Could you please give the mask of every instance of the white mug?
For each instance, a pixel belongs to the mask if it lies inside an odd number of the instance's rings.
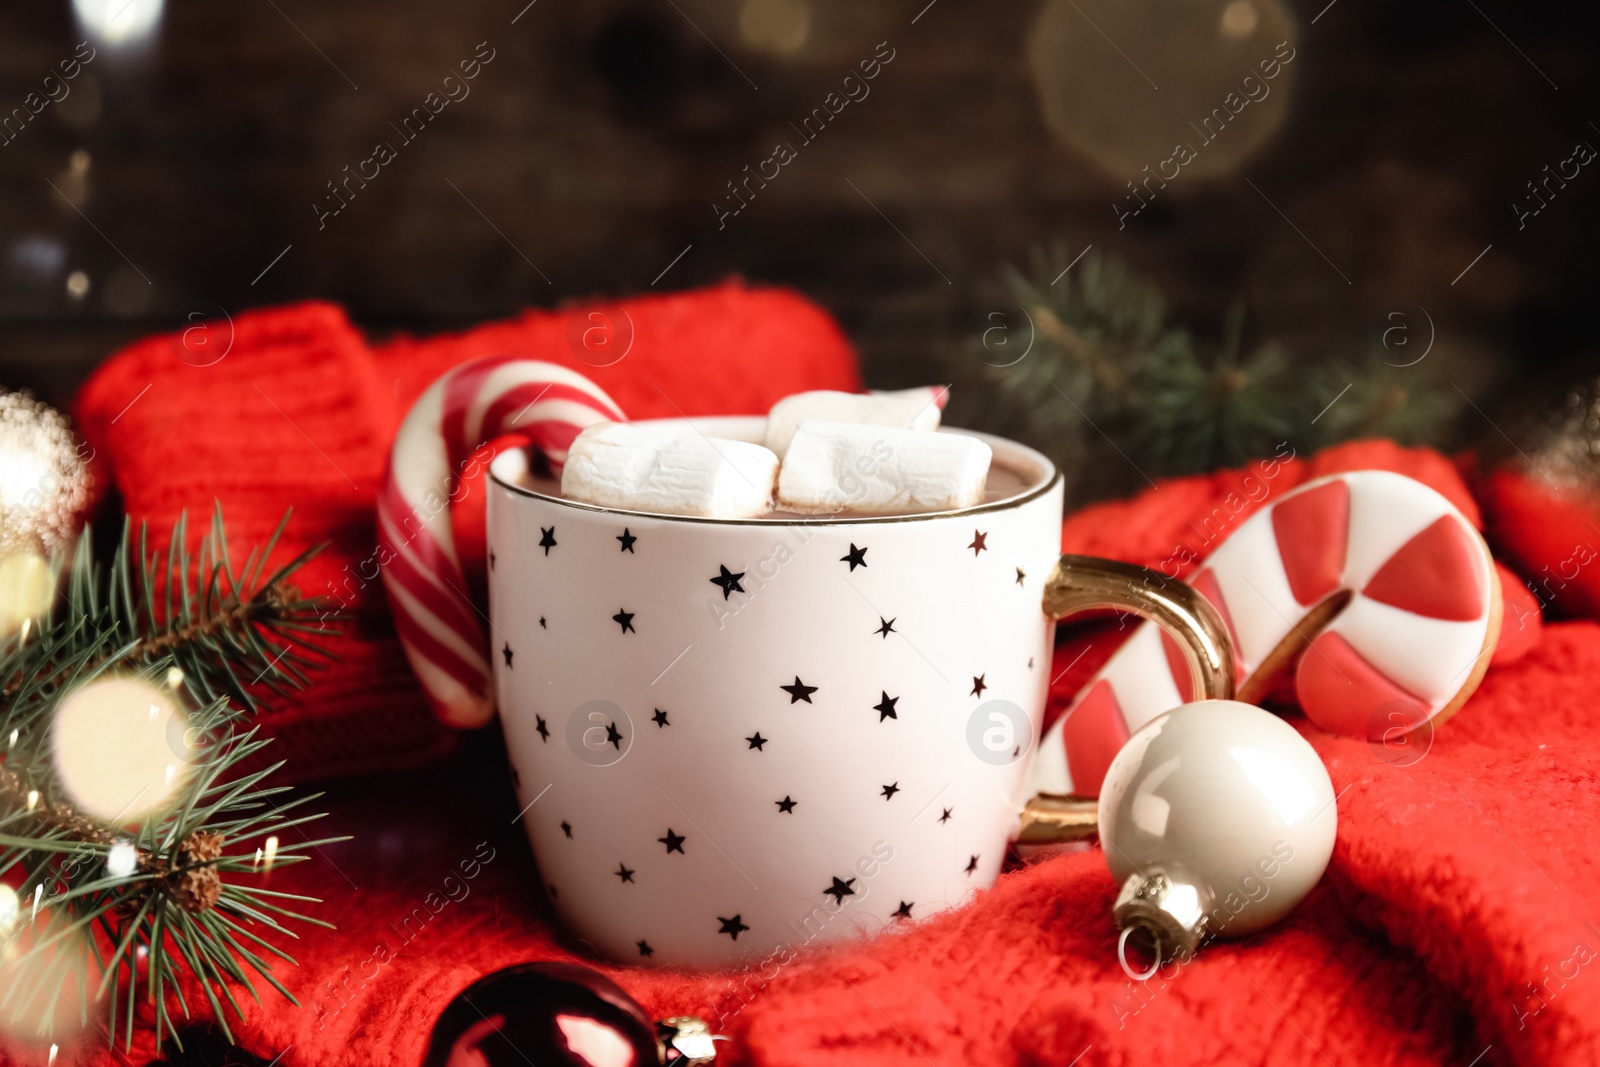
[[[515,449],[491,465],[488,507],[489,581],[496,695],[525,824],[551,904],[573,932],[606,958],[645,965],[716,966],[799,948],[807,942],[878,930],[958,905],[996,878],[1026,806],[1023,776],[1041,728],[1055,618],[1086,605],[1115,605],[1160,616],[1181,637],[1201,693],[1229,696],[1232,659],[1220,618],[1186,587],[1138,568],[1059,555],[1063,481],[1048,458],[1014,442],[977,434],[993,448],[996,481],[1014,481],[1016,492],[980,506],[932,515],[715,520],[634,512],[562,500]],[[662,420],[715,437],[761,441],[762,418]]]

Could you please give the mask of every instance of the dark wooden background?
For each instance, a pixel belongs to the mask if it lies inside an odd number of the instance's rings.
[[[1253,330],[1303,340],[1308,359],[1364,344],[1395,309],[1426,307],[1442,340],[1434,364],[1490,409],[1517,390],[1548,390],[1593,361],[1587,317],[1596,283],[1600,167],[1587,168],[1520,232],[1510,202],[1583,138],[1599,147],[1593,7],[1498,0],[1293,0],[1286,17],[1297,51],[1281,126],[1246,163],[1214,177],[1185,177],[1120,232],[1112,208],[1130,176],[1057,139],[1044,120],[1026,52],[1042,2],[787,0],[810,13],[806,40],[788,54],[749,40],[736,0],[399,0],[170,0],[154,38],[132,53],[103,44],[71,90],[0,150],[0,381],[63,403],[89,369],[122,341],[173,324],[196,300],[236,311],[315,295],[340,301],[373,333],[447,328],[580,296],[645,290],[691,244],[656,288],[686,287],[733,275],[796,286],[835,311],[862,348],[875,383],[931,378],[930,358],[966,343],[1005,302],[993,284],[999,268],[1051,239],[1122,256],[1165,286],[1181,315],[1202,331],[1217,329],[1229,300],[1248,300]],[[1216,57],[1215,41],[1176,16],[1197,0],[1080,0],[1057,64],[1092,79],[1066,107],[1116,131],[1150,126],[1150,114],[1201,116],[1220,99],[1191,89]],[[496,52],[463,101],[452,104],[321,232],[312,207],[344,165],[355,163],[483,40]],[[719,231],[710,204],[883,41],[896,59],[740,216]],[[0,9],[0,109],[15,107],[86,34],[66,0],[36,0]],[[86,295],[68,291],[73,271],[88,278]]]

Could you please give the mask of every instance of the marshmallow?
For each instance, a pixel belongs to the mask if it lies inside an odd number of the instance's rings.
[[[732,440],[708,438],[692,430],[618,423],[603,423],[587,428],[572,441],[563,471],[561,489],[564,498],[598,505],[671,514],[729,518],[757,517],[770,509],[779,458],[762,445]]]
[[[848,423],[806,421],[794,432],[777,483],[779,508],[804,513],[832,512],[895,513],[952,510],[981,503],[992,454],[988,445],[974,437],[953,433],[929,433],[906,429]]]
[[[765,445],[782,458],[785,454],[800,422],[811,420],[888,426],[929,432],[939,426],[942,399],[948,392],[941,387],[921,387],[902,391],[856,394],[833,391],[817,391],[794,394],[779,401],[769,410]]]

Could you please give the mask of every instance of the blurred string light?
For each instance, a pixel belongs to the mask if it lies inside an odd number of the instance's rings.
[[[115,48],[132,46],[144,43],[152,37],[158,28],[164,11],[164,0],[72,0],[72,5],[77,21],[96,43]]]
[[[12,267],[19,273],[29,277],[40,277],[54,279],[64,267],[66,259],[66,246],[57,236],[31,234],[20,237],[11,248]]]
[[[810,35],[812,19],[811,0],[745,0],[740,11],[739,22],[740,33],[745,43],[752,48],[778,56],[787,56],[798,52],[806,43]]]
[[[85,149],[79,148],[70,153],[66,167],[58,173],[54,181],[61,195],[73,206],[81,210],[88,203],[90,192],[90,172],[92,161],[91,153]]]
[[[138,863],[138,853],[131,841],[121,840],[112,845],[106,858],[106,870],[112,877],[125,878],[135,873]]]
[[[8,449],[5,454],[6,462],[0,466],[0,508],[10,509],[33,506],[33,499],[45,477],[52,469],[48,455],[41,450],[18,448],[14,450]]]
[[[52,758],[57,775],[72,802],[84,813],[118,824],[134,821],[168,805],[193,769],[184,758],[188,720],[173,691],[136,677],[116,676],[97,679],[73,691],[56,708],[52,725]]]
[[[50,564],[37,553],[26,552],[0,558],[0,639],[20,631],[25,638],[34,621],[49,611],[55,600],[55,583]]]
[[[1246,38],[1253,34],[1259,22],[1259,17],[1253,0],[1232,0],[1222,11],[1220,22],[1220,31],[1224,37],[1233,39]]]
[[[269,835],[265,841],[265,847],[257,847],[253,861],[253,868],[257,870],[265,870],[270,871],[275,863],[277,853],[279,846],[279,838],[275,835]]]
[[[19,919],[21,910],[20,901],[14,887],[0,882],[0,942],[8,940],[15,929]]]

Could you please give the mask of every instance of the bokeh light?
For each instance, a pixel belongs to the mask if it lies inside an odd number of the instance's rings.
[[[7,884],[0,883],[0,942],[8,941],[16,926],[21,910],[19,898],[14,888]]]
[[[1183,190],[1197,179],[1229,174],[1274,136],[1284,121],[1297,72],[1294,23],[1282,0],[1195,0],[1177,5],[1160,0],[1048,0],[1029,35],[1028,58],[1043,116],[1054,135],[1121,183],[1138,183],[1143,193],[1157,194],[1170,183]]]
[[[1252,0],[1231,0],[1221,13],[1220,29],[1225,38],[1248,38],[1255,30],[1259,22],[1259,16]]]
[[[186,735],[188,721],[171,692],[140,679],[123,676],[95,680],[74,691],[57,707],[52,725],[53,760],[57,776],[75,806],[87,814],[119,824],[134,821],[165,806],[181,788],[191,769],[170,739]]]
[[[812,16],[810,0],[745,0],[740,12],[739,23],[741,35],[747,45],[757,50],[780,56],[793,55],[804,46],[810,35]]]
[[[123,878],[133,875],[138,865],[138,852],[131,842],[125,840],[114,843],[108,853],[106,861],[106,872],[114,877]]]
[[[0,558],[0,638],[10,636],[49,611],[55,599],[55,586],[49,563],[37,553],[23,552]]]
[[[149,39],[159,26],[163,14],[164,0],[73,0],[72,6],[77,20],[96,42],[111,46],[126,46],[141,43]]]

